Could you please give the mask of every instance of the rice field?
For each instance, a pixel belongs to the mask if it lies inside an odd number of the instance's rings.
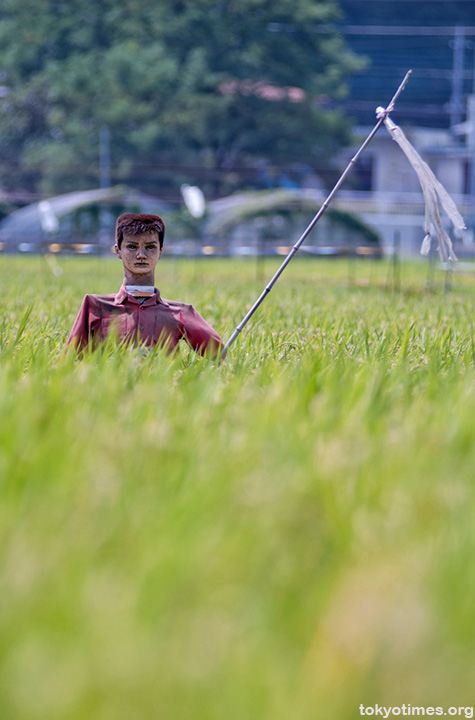
[[[110,345],[80,361],[62,351],[84,293],[116,291],[122,279],[118,260],[75,258],[0,257],[3,284],[0,319],[0,720],[278,720],[349,719],[361,717],[359,706],[474,706],[475,638],[475,414],[474,275],[448,277],[439,269],[429,274],[426,263],[402,264],[399,280],[387,262],[294,260],[220,366],[196,357],[185,348],[177,359]],[[274,261],[164,260],[159,261],[158,284],[164,297],[191,302],[226,340],[277,267]]]

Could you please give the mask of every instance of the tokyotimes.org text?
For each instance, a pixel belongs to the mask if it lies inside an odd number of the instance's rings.
[[[365,706],[360,703],[359,708],[361,715],[373,716],[387,718],[391,716],[447,716],[456,717],[473,718],[474,714],[474,707],[456,706],[447,708],[427,706],[428,707],[414,706],[408,704],[404,704],[400,706],[382,706],[377,704],[373,706]]]

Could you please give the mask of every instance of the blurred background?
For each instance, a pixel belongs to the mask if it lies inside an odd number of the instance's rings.
[[[1,252],[110,253],[116,216],[124,210],[158,212],[167,223],[167,253],[177,255],[235,255],[284,254],[309,222],[356,149],[375,123],[375,107],[387,104],[409,68],[414,72],[392,115],[456,201],[469,227],[463,238],[453,238],[458,256],[471,256],[475,250],[475,3],[469,0],[297,0],[291,4],[283,0],[198,0],[191,2],[175,0],[4,0],[0,7],[0,248]],[[383,128],[363,155],[325,217],[306,243],[307,254],[375,257],[396,252],[418,254],[424,233],[422,194],[411,166]]]

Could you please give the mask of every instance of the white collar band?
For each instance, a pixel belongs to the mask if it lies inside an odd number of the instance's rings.
[[[125,286],[126,291],[134,297],[150,297],[154,295],[155,291],[154,286],[129,285]]]

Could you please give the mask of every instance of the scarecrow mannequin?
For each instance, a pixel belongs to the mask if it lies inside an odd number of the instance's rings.
[[[93,348],[113,330],[119,339],[137,345],[164,347],[169,354],[175,350],[180,340],[185,340],[191,348],[202,355],[215,358],[223,346],[218,334],[198,313],[191,305],[163,299],[154,284],[155,267],[162,254],[165,229],[163,220],[158,215],[125,213],[117,219],[114,251],[123,263],[124,281],[117,294],[103,295],[85,295],[67,343],[81,353],[90,343]]]

